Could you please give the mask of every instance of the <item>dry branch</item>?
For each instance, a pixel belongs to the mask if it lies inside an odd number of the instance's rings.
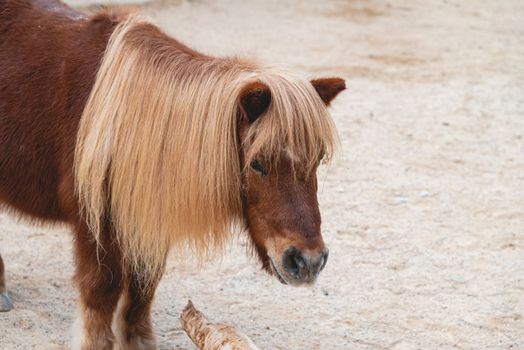
[[[209,321],[200,311],[196,310],[191,301],[189,300],[180,317],[182,326],[189,337],[200,350],[258,350],[255,344],[245,335],[239,332],[232,326],[224,324],[215,324]]]

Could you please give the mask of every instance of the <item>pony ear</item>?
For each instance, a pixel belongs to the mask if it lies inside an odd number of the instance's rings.
[[[249,84],[241,91],[240,96],[240,106],[244,114],[248,119],[250,123],[252,123],[265,112],[268,108],[271,101],[271,93],[268,86],[260,82],[254,82]]]
[[[346,89],[345,81],[340,78],[320,78],[322,79],[317,79],[310,81],[326,105],[329,105],[332,100],[342,91]]]

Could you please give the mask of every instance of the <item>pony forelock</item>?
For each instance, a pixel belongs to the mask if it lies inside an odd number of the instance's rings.
[[[308,173],[317,165],[319,160],[329,161],[334,153],[338,143],[338,139],[333,122],[325,105],[312,85],[307,81],[291,72],[276,68],[267,68],[258,74],[257,80],[267,85],[271,92],[271,102],[267,111],[263,117],[257,119],[250,129],[243,145],[248,149],[245,165],[249,165],[254,158],[263,158],[266,164],[273,165],[284,155],[290,158],[295,169]]]
[[[83,214],[96,240],[100,241],[108,220],[123,253],[123,259],[147,284],[156,271],[161,271],[167,254],[171,247],[193,250],[199,256],[205,257],[222,248],[232,232],[242,229],[244,225],[241,190],[242,169],[239,155],[242,147],[247,148],[247,160],[262,156],[276,160],[278,153],[287,152],[299,168],[311,169],[323,153],[332,154],[336,141],[335,129],[325,106],[310,83],[287,72],[262,66],[250,61],[233,58],[214,58],[197,54],[171,39],[141,17],[131,16],[116,28],[110,39],[89,98],[80,121],[75,154],[75,176],[76,188]],[[238,139],[239,95],[243,87],[254,81],[259,81],[270,87],[272,98],[268,111],[252,125],[243,146]]]

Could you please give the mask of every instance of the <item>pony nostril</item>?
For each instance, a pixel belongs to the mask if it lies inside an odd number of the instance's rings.
[[[329,255],[329,250],[326,248],[321,259],[322,261],[319,271],[322,271],[325,267],[327,263]]]
[[[299,278],[302,270],[306,267],[306,263],[300,251],[296,247],[291,247],[286,250],[283,255],[282,259],[282,263],[285,270],[291,275],[296,278]]]

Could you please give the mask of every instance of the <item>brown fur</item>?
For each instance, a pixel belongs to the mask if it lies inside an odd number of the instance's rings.
[[[279,254],[290,244],[310,253],[324,249],[320,232],[320,215],[316,198],[316,168],[324,153],[331,154],[335,140],[333,125],[321,102],[328,104],[342,89],[339,80],[310,85],[286,72],[265,68],[250,61],[234,59],[216,59],[202,55],[169,38],[152,25],[131,19],[125,14],[100,13],[89,17],[54,0],[0,0],[0,205],[33,220],[68,224],[73,228],[77,284],[80,291],[80,310],[83,322],[83,337],[77,345],[81,349],[110,349],[116,341],[124,348],[154,348],[150,316],[151,303],[170,245],[180,242],[189,244],[196,238],[196,251],[210,249],[227,238],[226,233],[235,221],[247,227],[264,267],[269,271],[269,258],[278,265]],[[135,119],[135,126],[94,130],[91,125],[99,118],[108,123],[128,121],[129,113],[113,118],[110,113],[137,94],[129,84],[135,79],[149,82],[147,93],[163,94],[167,101],[182,94],[183,86],[177,84],[191,80],[191,72],[202,72],[198,62],[211,61],[210,72],[217,72],[214,86],[209,78],[199,78],[192,88],[197,97],[187,107],[198,107],[211,92],[198,86],[198,81],[211,87],[222,86],[227,95],[216,97],[217,109],[228,103],[226,119],[218,120],[211,111],[208,119],[197,120],[174,114],[163,119],[170,134],[163,133],[160,142],[186,131],[194,134],[204,157],[200,174],[197,166],[184,174],[184,161],[191,162],[195,149],[181,149],[177,152],[152,147],[156,163],[148,163],[145,158],[128,157],[128,151],[155,139],[155,130],[148,134],[147,119]],[[135,201],[142,192],[126,197],[136,166],[163,165],[168,167],[157,173],[158,167],[149,170],[134,188],[169,194],[157,199],[164,204],[157,207],[151,196],[138,211],[123,209],[127,199]],[[171,202],[185,187],[192,189],[185,194],[202,193],[186,212]],[[121,144],[114,143],[104,150],[102,132],[141,132],[135,139],[122,136]],[[105,82],[103,74],[118,74],[115,64],[116,57],[135,71]],[[177,167],[187,182],[194,178],[201,182],[170,183],[176,187],[146,187],[152,184],[165,185]],[[107,45],[110,40],[117,40],[116,30],[127,24],[133,34],[125,38],[122,45]],[[123,84],[123,90],[105,105],[102,99],[114,81]],[[145,221],[148,214],[162,214],[162,221],[177,216],[154,232],[154,221]],[[248,167],[255,158],[268,168],[268,176],[262,177]],[[164,118],[150,109],[139,117]],[[183,60],[188,64],[182,72],[173,63]],[[189,77],[177,81],[172,74],[185,74]],[[110,329],[113,322],[118,322],[116,334]],[[224,83],[229,77],[235,77],[234,83]],[[109,141],[119,142],[111,133]],[[174,79],[162,85],[163,78]],[[100,165],[95,161],[108,156]],[[212,215],[203,221],[203,213]],[[99,113],[102,106],[110,111]],[[0,281],[4,275],[1,263]]]

